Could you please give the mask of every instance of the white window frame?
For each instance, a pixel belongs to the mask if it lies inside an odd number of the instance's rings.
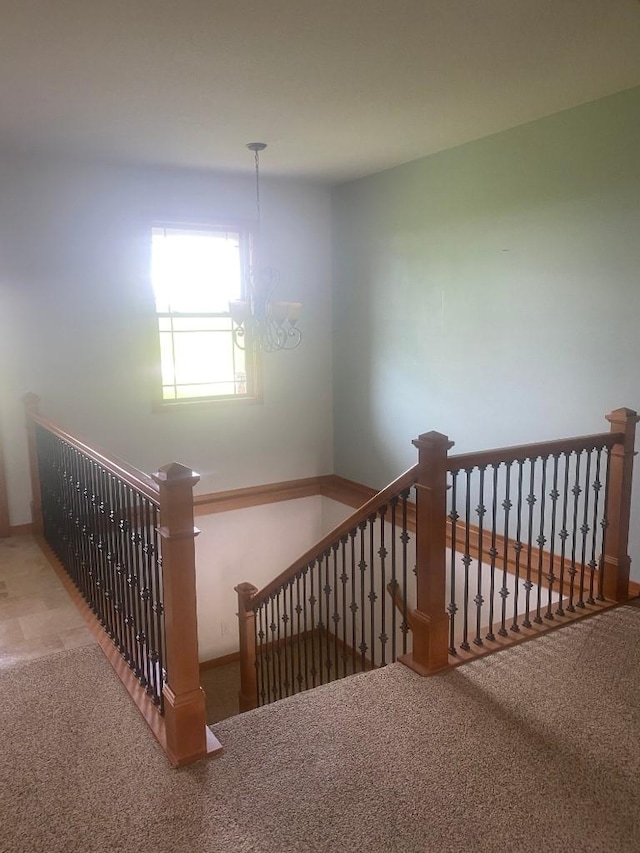
[[[176,398],[164,398],[164,388],[168,387],[163,380],[160,337],[166,330],[161,331],[161,321],[170,321],[172,340],[175,334],[191,334],[188,331],[175,331],[172,326],[176,320],[217,318],[230,319],[230,345],[235,353],[236,348],[231,330],[231,315],[228,309],[224,312],[191,312],[159,311],[156,304],[155,318],[158,359],[158,377],[154,399],[154,408],[162,410],[191,406],[230,403],[231,404],[261,401],[260,363],[251,341],[246,339],[243,343],[245,368],[245,391],[229,394],[207,394],[200,396],[177,397],[178,388],[191,383],[174,383]],[[152,224],[151,235],[164,231],[169,233],[218,234],[230,233],[238,235],[240,248],[241,299],[245,299],[253,244],[251,228],[246,224],[230,222],[212,224],[178,223],[161,222]],[[192,334],[199,334],[203,331],[194,330]],[[235,385],[239,384],[238,379],[233,379]],[[155,302],[155,289],[152,284]]]

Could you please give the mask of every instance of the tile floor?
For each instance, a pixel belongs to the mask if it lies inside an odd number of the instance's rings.
[[[92,644],[95,640],[85,626],[84,620],[78,611],[35,541],[30,535],[0,539],[0,667],[22,660],[38,658],[54,652]]]

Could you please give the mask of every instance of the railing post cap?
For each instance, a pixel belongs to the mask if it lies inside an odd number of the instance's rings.
[[[176,462],[172,462],[159,468],[157,472],[151,475],[153,480],[159,484],[169,485],[175,482],[182,482],[189,480],[194,486],[200,479],[201,476],[188,467]]]
[[[246,595],[252,595],[259,591],[256,586],[248,582],[243,582],[234,587],[234,591],[239,594]]]
[[[448,450],[455,445],[454,441],[449,440],[448,436],[436,431],[430,431],[419,435],[417,439],[413,440],[412,443],[416,448],[432,448],[440,445]]]
[[[638,423],[640,419],[636,411],[626,407],[622,407],[614,410],[605,416],[606,420],[610,422],[627,421],[631,421]]]

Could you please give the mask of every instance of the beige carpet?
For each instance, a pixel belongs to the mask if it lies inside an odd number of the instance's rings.
[[[223,851],[286,853],[293,851],[412,851],[564,851],[639,851],[640,843],[640,611],[626,606],[437,677],[422,680],[399,664],[349,678],[213,726],[226,749],[222,757],[179,771],[172,771],[96,647],[69,651],[0,671],[0,732],[0,850],[13,853],[125,851],[129,853]]]

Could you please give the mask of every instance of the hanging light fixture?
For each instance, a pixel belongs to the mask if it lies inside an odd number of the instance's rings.
[[[267,147],[265,143],[259,142],[247,143],[247,148],[254,153],[256,182],[257,231],[253,245],[253,250],[247,285],[247,299],[229,302],[229,308],[233,324],[234,341],[239,348],[245,349],[248,344],[264,352],[297,348],[301,340],[301,332],[297,325],[302,305],[298,303],[273,301],[273,295],[279,282],[279,272],[273,268],[259,267],[260,209],[259,154]]]

